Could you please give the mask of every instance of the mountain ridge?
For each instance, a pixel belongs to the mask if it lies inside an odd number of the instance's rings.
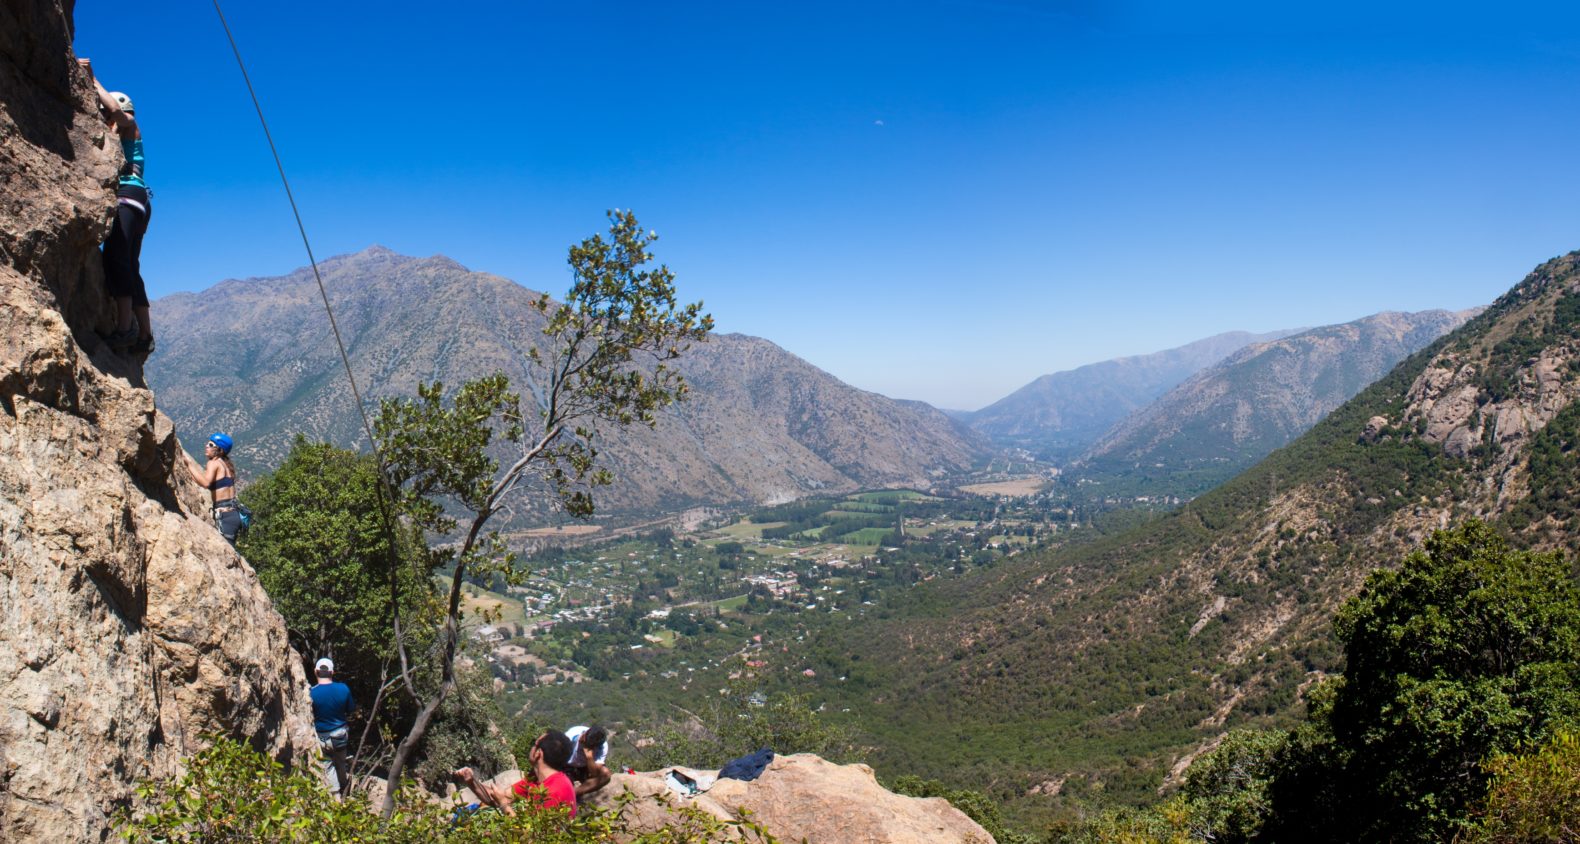
[[[702,504],[773,503],[816,492],[883,486],[924,485],[943,475],[968,469],[982,452],[983,443],[933,408],[852,388],[763,338],[718,333],[675,362],[690,384],[690,399],[662,414],[655,429],[610,429],[601,433],[604,455],[617,483],[599,492],[608,512],[667,510]],[[183,429],[223,428],[235,434],[246,470],[276,465],[298,431],[344,445],[365,445],[310,267],[283,276],[226,280],[204,291],[166,297],[154,303],[156,324],[163,326],[160,349],[149,363],[149,378]],[[542,294],[499,276],[469,270],[449,257],[411,258],[380,246],[320,261],[320,268],[352,366],[368,404],[383,396],[412,395],[421,381],[451,384],[503,370],[519,388],[528,382],[527,352],[540,335],[543,318],[531,305]]]
[[[1292,329],[1258,334],[1241,331],[1227,332],[1150,354],[1126,356],[1040,376],[1001,399],[969,415],[969,427],[998,443],[1027,450],[1058,463],[1074,458],[1129,414],[1141,409],[1195,373],[1250,344],[1278,339],[1305,329]]]
[[[1081,474],[1123,476],[1153,492],[1192,496],[1226,480],[1318,423],[1324,416],[1382,376],[1398,362],[1481,311],[1451,312],[1439,309],[1412,313],[1383,312],[1340,324],[1315,328],[1273,340],[1249,344],[1193,375],[1149,405],[1125,417],[1088,448],[1076,462]]]

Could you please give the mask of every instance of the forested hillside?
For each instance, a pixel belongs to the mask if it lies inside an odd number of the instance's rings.
[[[1304,435],[1237,478],[1167,516],[1119,537],[1023,559],[961,579],[915,589],[904,607],[823,636],[815,645],[826,671],[849,679],[830,692],[860,706],[889,767],[985,788],[1029,815],[1051,814],[1097,801],[1143,801],[1226,727],[1292,718],[1304,687],[1343,666],[1329,632],[1334,612],[1373,569],[1397,564],[1434,529],[1474,517],[1489,519],[1520,547],[1570,548],[1579,534],[1580,410],[1572,401],[1580,390],[1580,252],[1544,263],[1475,319],[1412,356]],[[965,764],[953,748],[966,741],[975,749]]]

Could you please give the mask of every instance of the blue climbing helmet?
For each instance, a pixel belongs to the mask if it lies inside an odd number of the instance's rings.
[[[216,432],[208,438],[208,442],[213,444],[224,454],[228,454],[233,445],[232,439],[226,434]]]

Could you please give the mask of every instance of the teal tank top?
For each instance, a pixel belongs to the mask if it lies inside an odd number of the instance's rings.
[[[145,161],[143,141],[139,138],[135,140],[121,140],[125,162],[122,167],[119,177],[119,184],[123,186],[129,185],[146,188],[147,184],[143,179]]]

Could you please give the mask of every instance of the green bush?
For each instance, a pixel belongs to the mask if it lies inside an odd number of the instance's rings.
[[[1374,571],[1362,592],[1344,606],[1335,627],[1348,661],[1343,677],[1311,700],[1311,720],[1290,736],[1272,783],[1274,811],[1263,836],[1276,841],[1371,840],[1441,842],[1464,829],[1471,806],[1486,793],[1488,760],[1544,740],[1580,720],[1580,594],[1561,555],[1512,550],[1489,526],[1474,520],[1457,529],[1438,531],[1397,570]]]
[[[1221,744],[1210,753],[1196,760],[1187,771],[1183,792],[1192,828],[1200,840],[1218,842],[1244,842],[1254,840],[1270,812],[1269,784],[1273,773],[1273,760],[1284,743],[1286,734],[1278,731],[1252,730],[1234,730],[1227,734]]]
[[[929,780],[907,774],[895,780],[891,789],[896,793],[919,798],[941,797],[983,827],[993,838],[996,844],[1037,844],[1037,837],[1012,830],[1007,827],[999,804],[980,792],[951,788],[936,780]]]
[[[142,784],[138,791],[143,808],[125,813],[119,820],[119,834],[132,844],[255,844],[330,844],[334,842],[377,842],[381,844],[488,844],[529,841],[539,844],[590,844],[618,839],[636,844],[710,844],[714,842],[741,841],[771,844],[775,840],[757,825],[745,819],[723,821],[689,807],[670,808],[671,820],[662,830],[634,833],[624,823],[624,802],[610,812],[584,807],[574,819],[559,810],[527,811],[511,816],[489,810],[457,818],[452,806],[427,800],[410,788],[400,790],[394,815],[386,823],[360,798],[341,803],[329,795],[314,772],[287,768],[238,742],[212,736],[213,746],[187,760],[187,771],[179,777]]]
[[[1535,752],[1521,755],[1512,754],[1498,756],[1487,766],[1492,779],[1487,796],[1473,826],[1458,840],[1464,844],[1573,844],[1580,841],[1580,736],[1568,731],[1558,731],[1548,743]]]
[[[1068,828],[1053,830],[1049,840],[1060,844],[1195,844],[1203,840],[1192,835],[1189,810],[1184,799],[1178,796],[1156,806],[1140,809],[1125,807],[1109,809],[1094,819]]]
[[[489,771],[513,768],[526,757],[514,754],[506,742],[508,738],[495,725],[506,720],[492,694],[492,675],[483,668],[458,668],[456,689],[442,704],[420,748],[419,760],[414,769],[418,781],[430,790],[441,790],[449,782],[450,772],[464,766]]]

